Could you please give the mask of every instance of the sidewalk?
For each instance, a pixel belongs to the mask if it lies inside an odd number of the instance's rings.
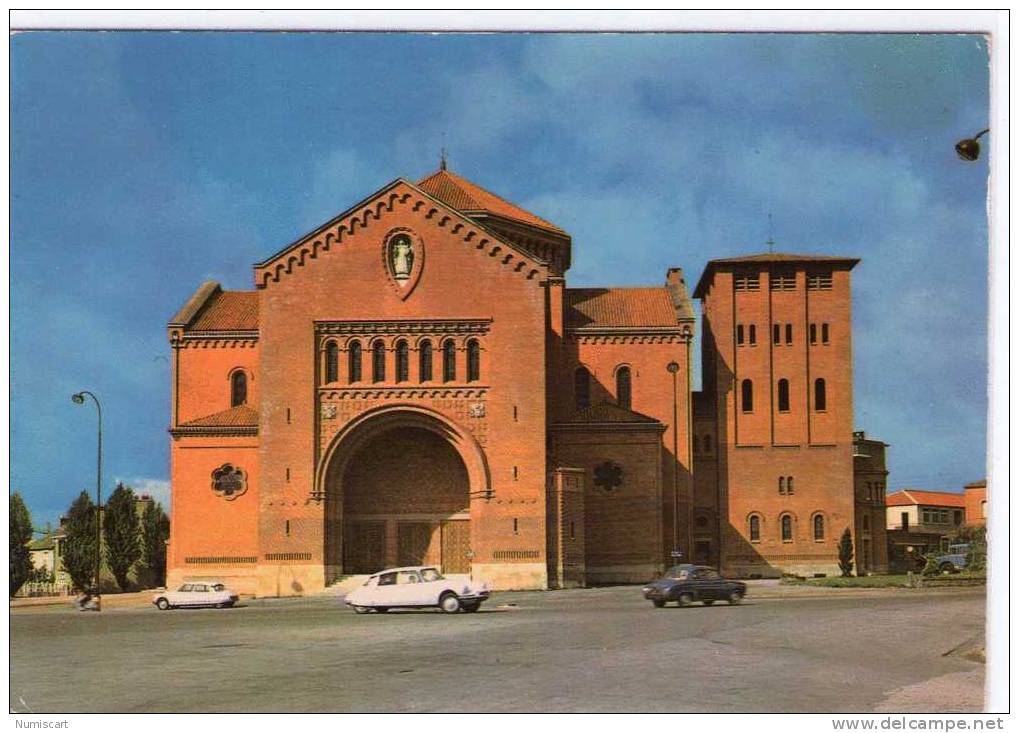
[[[151,604],[154,595],[158,592],[157,588],[133,593],[118,593],[102,594],[101,603],[103,609],[112,608],[137,607]],[[52,606],[72,608],[79,594],[67,596],[46,596],[10,599],[9,605],[11,610]]]

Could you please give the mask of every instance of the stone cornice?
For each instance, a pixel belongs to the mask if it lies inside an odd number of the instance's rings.
[[[577,432],[581,433],[592,432],[647,432],[651,431],[664,432],[668,427],[660,422],[598,422],[568,423],[558,422],[552,423],[551,428],[553,432]]]
[[[450,387],[440,386],[431,387],[422,385],[416,386],[368,386],[360,387],[351,385],[342,387],[333,387],[329,386],[317,388],[321,399],[452,399],[460,398],[473,399],[485,398],[490,388],[486,386],[454,386]]]
[[[261,289],[291,273],[356,233],[358,229],[366,228],[371,219],[379,220],[398,206],[409,206],[415,212],[423,210],[426,218],[433,220],[436,225],[460,236],[465,244],[470,244],[527,279],[538,281],[538,276],[547,271],[547,265],[512,243],[498,238],[478,223],[429,195],[404,179],[398,179],[329,222],[266,260],[255,265],[255,287]],[[402,187],[408,189],[401,192],[396,190]]]
[[[692,334],[678,327],[647,327],[645,328],[600,328],[566,329],[566,335],[568,339],[590,343],[621,344],[688,343],[692,338]]]
[[[175,428],[169,428],[168,431],[173,437],[202,437],[206,436],[225,437],[237,437],[258,436],[258,426],[179,426]]]
[[[259,335],[258,331],[211,331],[209,332],[184,332],[182,336],[175,338],[171,335],[171,345],[177,348],[213,348],[232,347],[249,348],[257,346]]]
[[[315,331],[319,334],[362,335],[407,335],[484,334],[488,332],[493,321],[489,319],[445,319],[337,321],[315,321]]]

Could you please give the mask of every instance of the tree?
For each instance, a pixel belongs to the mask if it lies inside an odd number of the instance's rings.
[[[843,577],[849,577],[852,575],[854,550],[850,529],[847,527],[844,531],[839,542],[838,553],[838,563]]]
[[[166,552],[166,547],[165,543],[169,536],[169,519],[160,504],[156,502],[152,502],[146,507],[142,519],[143,551],[143,560],[153,585],[162,586],[165,578]]]
[[[122,591],[128,590],[128,573],[141,556],[141,539],[139,518],[135,510],[135,496],[133,490],[119,482],[117,486],[106,502],[103,521],[103,531],[106,548],[106,559],[110,569]]]
[[[966,570],[974,572],[985,572],[987,559],[987,540],[985,527],[964,527],[958,535],[957,542],[969,544],[969,550],[966,556]]]
[[[65,527],[66,536],[62,544],[63,552],[63,564],[71,579],[72,585],[79,590],[85,591],[94,589],[92,584],[99,580],[94,577],[96,562],[96,510],[87,493],[83,490],[68,510]]]
[[[10,551],[9,562],[10,596],[14,595],[28,579],[33,569],[28,544],[32,538],[32,527],[30,514],[20,494],[16,492],[10,496],[9,517],[9,539]]]

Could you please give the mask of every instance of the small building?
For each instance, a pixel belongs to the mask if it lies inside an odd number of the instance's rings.
[[[965,525],[965,499],[963,494],[912,489],[904,489],[888,495],[886,502],[886,527],[888,548],[889,568],[892,572],[902,572],[922,569],[923,557],[926,553],[940,551],[946,540],[956,535]]]
[[[879,573],[888,572],[886,525],[886,506],[885,502],[888,471],[886,464],[886,450],[889,445],[861,431],[853,432],[853,463],[855,498],[855,516],[856,524],[854,533],[857,574]]]
[[[62,559],[62,544],[66,534],[62,527],[55,530],[47,529],[44,535],[28,543],[28,548],[33,569],[37,571],[44,570],[49,579],[45,580],[32,580],[24,584],[20,590],[18,595],[45,595],[70,591],[70,578],[63,566]]]
[[[969,483],[964,486],[965,524],[972,527],[986,527],[987,512],[986,479]]]

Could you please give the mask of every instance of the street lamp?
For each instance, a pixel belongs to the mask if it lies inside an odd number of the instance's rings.
[[[989,132],[989,128],[986,128],[975,135],[974,137],[961,140],[955,145],[955,149],[960,159],[971,162],[978,160],[980,153],[980,145],[978,141],[980,137]]]
[[[72,395],[71,400],[76,404],[84,404],[86,395],[92,399],[96,406],[98,417],[97,479],[96,490],[96,541],[95,564],[95,611],[101,611],[100,567],[101,561],[101,525],[100,521],[101,501],[102,469],[102,411],[100,402],[94,394],[88,391],[82,391]]]
[[[672,361],[666,367],[668,372],[672,375],[673,401],[673,455],[674,459],[673,474],[673,550],[670,554],[674,558],[679,551],[678,514],[679,510],[678,487],[679,458],[678,451],[678,395],[677,374],[680,368],[678,362]]]

